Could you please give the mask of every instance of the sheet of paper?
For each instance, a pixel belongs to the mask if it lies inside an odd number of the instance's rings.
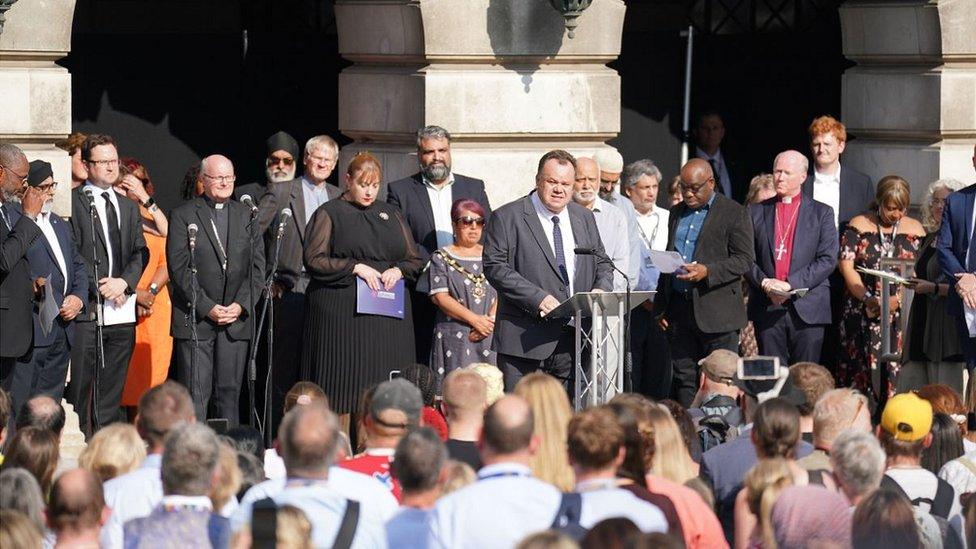
[[[679,253],[675,251],[665,251],[649,250],[649,257],[653,265],[662,273],[667,274],[671,274],[677,271],[683,272],[682,266],[685,262]]]
[[[970,338],[971,337],[976,337],[976,309],[964,306],[964,315]]]
[[[893,283],[905,285],[910,284],[910,280],[892,272],[866,268],[864,267],[857,267],[857,271],[867,274],[886,279]]]
[[[809,288],[799,288],[784,292],[777,290],[772,290],[770,293],[783,297],[791,297],[795,296],[801,298],[809,292]]]
[[[52,287],[50,283],[51,278],[49,274],[44,285],[44,297],[40,304],[38,313],[39,317],[39,321],[42,333],[46,336],[50,334],[55,320],[59,314],[59,309],[53,295]]]
[[[107,326],[130,323],[136,323],[136,296],[133,294],[128,296],[124,303],[120,306],[117,306],[114,301],[106,300],[103,301],[103,325]]]

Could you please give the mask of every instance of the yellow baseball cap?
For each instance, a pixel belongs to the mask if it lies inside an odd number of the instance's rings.
[[[894,396],[888,400],[883,412],[881,420],[881,425],[883,429],[893,436],[894,440],[913,442],[924,438],[930,431],[933,420],[933,412],[930,402],[919,397],[914,393],[903,393]]]

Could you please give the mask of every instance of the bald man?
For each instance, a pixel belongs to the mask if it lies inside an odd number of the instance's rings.
[[[787,365],[805,361],[819,363],[825,329],[831,322],[829,277],[837,266],[838,238],[831,207],[802,194],[801,189],[808,170],[808,159],[798,151],[788,150],[776,156],[773,168],[776,196],[761,203],[748,206],[754,232],[755,261],[746,275],[750,284],[748,314],[755,326],[760,355],[779,356],[781,364]]]
[[[189,388],[198,421],[208,420],[208,406],[214,401],[210,417],[227,419],[231,427],[239,424],[238,401],[252,334],[253,314],[264,278],[264,248],[261,239],[251,240],[248,226],[250,213],[246,206],[232,199],[235,180],[234,167],[230,160],[218,154],[202,159],[199,177],[204,193],[172,211],[166,252],[173,306],[171,333],[176,340],[176,353],[179,379]],[[197,230],[194,250],[197,276],[195,317],[190,310],[193,284],[190,266],[192,241],[187,230],[195,224]]]
[[[125,419],[119,406],[135,341],[135,290],[150,257],[143,234],[142,221],[138,205],[115,191],[114,187],[119,181],[119,155],[115,140],[111,135],[91,134],[82,143],[81,153],[88,175],[87,181],[72,191],[72,213],[70,221],[75,245],[85,264],[89,282],[83,312],[74,318],[75,331],[70,363],[71,381],[65,393],[79,415],[81,431],[88,436],[103,426]],[[95,322],[96,318],[105,318],[100,351]],[[98,359],[103,349],[104,365]],[[96,310],[100,302],[104,311]]]
[[[717,193],[715,177],[708,162],[697,158],[689,161],[681,168],[679,185],[683,201],[672,208],[669,223],[668,251],[677,251],[684,261],[682,268],[670,274],[662,273],[654,305],[654,313],[662,328],[668,331],[673,375],[671,396],[686,407],[690,405],[697,390],[699,376],[698,361],[717,349],[738,350],[738,331],[747,324],[740,279],[754,262],[753,228],[746,209],[729,198]]]
[[[84,469],[73,469],[62,474],[52,487],[47,515],[48,524],[55,534],[57,539],[55,547],[98,547],[100,529],[107,520],[111,511],[105,504],[102,484],[94,474]]]

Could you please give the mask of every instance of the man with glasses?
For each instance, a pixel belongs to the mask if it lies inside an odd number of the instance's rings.
[[[31,186],[24,191],[29,171],[29,164],[23,152],[16,146],[9,144],[0,144],[0,302],[4,303],[0,311],[0,324],[4,325],[0,333],[0,384],[6,389],[10,389],[16,362],[19,357],[29,354],[32,345],[33,331],[30,321],[32,308],[32,281],[26,255],[35,240],[43,235],[35,220],[44,202],[43,194]]]
[[[63,395],[71,349],[74,339],[74,320],[82,311],[88,296],[89,281],[84,261],[74,245],[70,223],[52,212],[54,193],[58,184],[54,179],[51,164],[37,159],[30,164],[28,184],[43,193],[45,203],[35,219],[44,237],[35,240],[27,253],[30,275],[38,288],[31,326],[34,333],[33,351],[30,356],[21,358],[16,365],[10,389],[14,409],[18,409],[31,398],[38,395],[47,395],[59,403]]]
[[[412,176],[389,183],[386,200],[400,209],[410,229],[421,259],[426,263],[435,250],[454,243],[451,209],[454,202],[461,199],[474,200],[484,209],[486,218],[490,218],[491,210],[482,180],[452,173],[451,136],[447,130],[438,126],[428,126],[418,130],[416,142],[420,171]],[[431,345],[431,334],[433,330],[436,314],[435,308],[426,292],[412,291],[416,357],[418,362],[428,364]]]
[[[274,332],[271,400],[272,432],[281,420],[285,394],[298,379],[304,330],[305,292],[310,280],[304,269],[304,242],[306,225],[317,208],[340,195],[340,188],[327,182],[336,165],[339,151],[337,143],[328,135],[317,135],[307,141],[303,158],[304,176],[290,180],[270,183],[266,194],[261,198],[259,224],[265,238],[265,253],[269,268],[272,261],[283,209],[290,208],[293,217],[285,221],[281,235],[279,261],[273,285],[274,307]],[[281,149],[268,156],[280,160],[279,165],[286,163],[287,153]],[[260,378],[265,379],[268,374],[264,371]]]
[[[89,289],[83,314],[76,317],[75,340],[71,363],[71,382],[66,392],[79,416],[81,429],[88,437],[100,427],[124,419],[119,406],[135,341],[135,290],[148,261],[149,252],[144,238],[141,217],[138,207],[133,201],[124,199],[113,189],[120,181],[118,149],[114,138],[108,135],[94,134],[88,136],[82,146],[81,153],[88,172],[88,180],[72,191],[72,211],[71,222],[74,241],[86,265]],[[104,364],[99,364],[95,322],[100,315],[103,320],[102,341],[104,352]],[[96,296],[101,298],[103,312],[96,311]],[[93,205],[95,213],[94,223],[90,212]]]
[[[283,131],[278,131],[266,140],[267,155],[265,159],[265,173],[266,181],[261,181],[235,186],[234,197],[238,199],[245,194],[250,196],[257,202],[276,183],[288,182],[295,179],[299,149],[298,142],[289,134]]]
[[[698,362],[716,349],[738,350],[738,332],[746,323],[746,314],[741,287],[741,277],[751,266],[754,260],[752,223],[745,208],[715,191],[715,178],[709,163],[701,159],[692,159],[681,168],[679,184],[683,200],[671,212],[667,250],[678,252],[685,264],[675,272],[661,275],[654,306],[654,314],[669,336],[673,375],[672,397],[686,408],[692,403],[699,379]]]

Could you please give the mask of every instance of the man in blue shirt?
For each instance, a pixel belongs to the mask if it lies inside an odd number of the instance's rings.
[[[732,200],[715,192],[715,178],[709,164],[701,159],[692,159],[681,168],[680,185],[683,202],[674,207],[669,224],[668,251],[678,251],[685,263],[679,271],[661,275],[654,311],[662,327],[668,331],[673,372],[672,397],[687,408],[691,404],[698,386],[698,362],[716,349],[738,350],[738,332],[746,323],[746,313],[742,293],[741,278],[754,261],[753,226],[746,209]]]
[[[391,471],[398,480],[402,489],[401,506],[399,512],[386,523],[387,542],[390,549],[426,549],[430,511],[436,501],[441,496],[440,479],[442,469],[448,457],[447,449],[434,430],[428,427],[421,427],[411,431],[402,438],[397,446],[394,460],[391,466]]]

